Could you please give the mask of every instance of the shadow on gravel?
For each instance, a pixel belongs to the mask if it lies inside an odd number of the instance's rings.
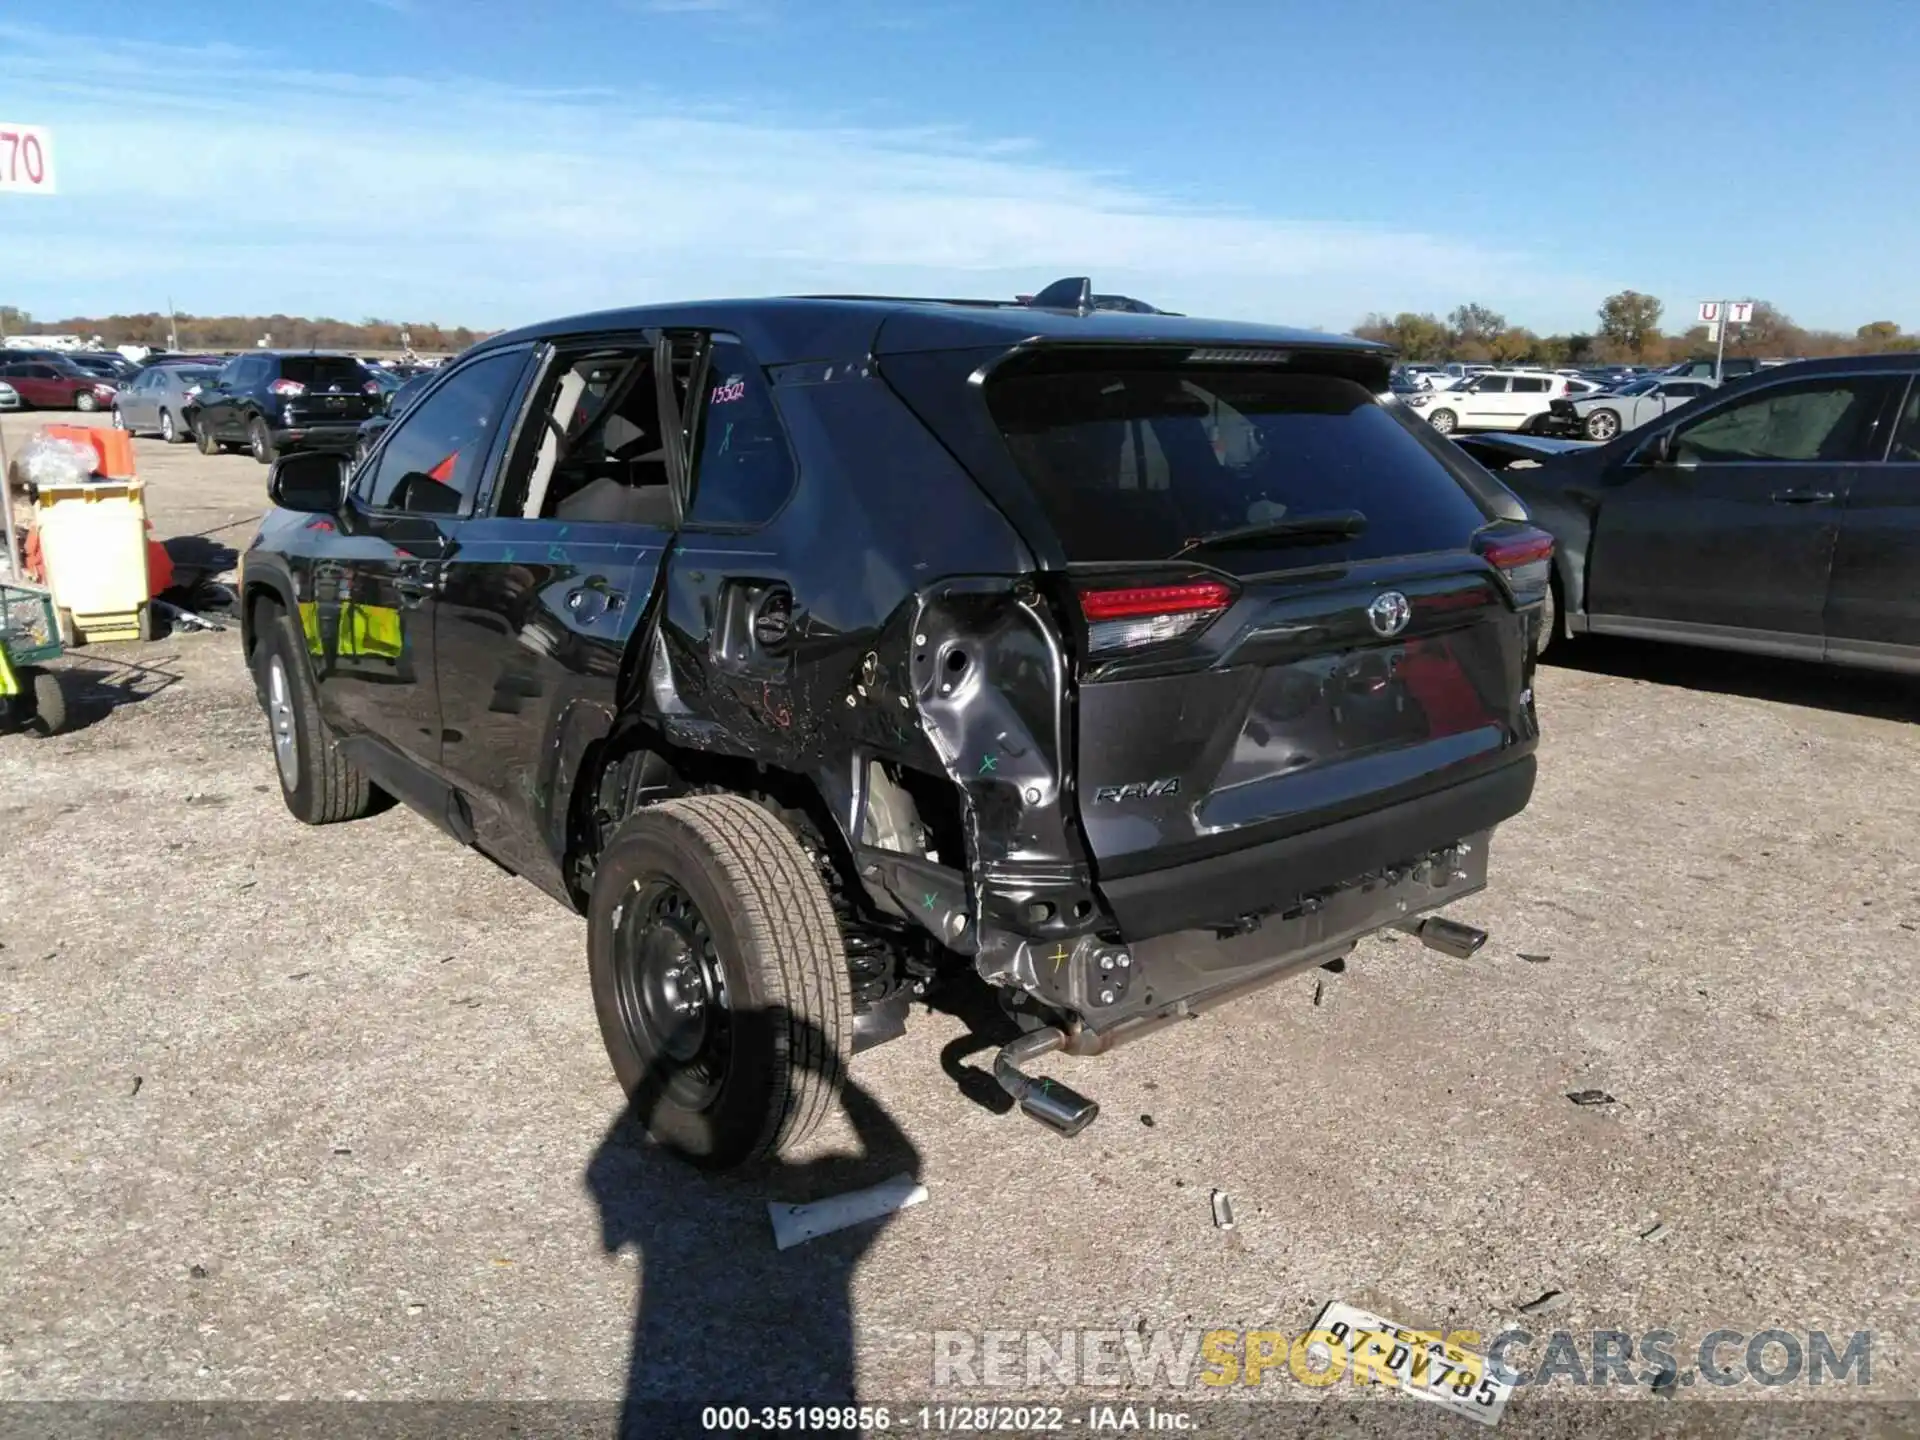
[[[861,1258],[891,1218],[859,1224],[783,1251],[776,1250],[767,1202],[804,1203],[872,1185],[904,1173],[919,1178],[920,1156],[900,1128],[866,1090],[847,1078],[838,1088],[839,1099],[858,1139],[858,1155],[829,1154],[792,1163],[778,1161],[726,1175],[705,1174],[650,1142],[641,1120],[658,1102],[669,1075],[657,1068],[610,1127],[586,1169],[585,1183],[600,1211],[603,1243],[609,1254],[631,1246],[640,1255],[640,1291],[619,1433],[623,1438],[699,1432],[702,1406],[844,1406],[855,1402],[856,1357],[850,1283]],[[822,1047],[795,1045],[798,1053],[823,1053]]]
[[[1712,693],[1735,695],[1874,718],[1920,721],[1920,680],[1906,676],[1607,636],[1586,636],[1571,644],[1559,641],[1541,662],[1545,665]]]
[[[69,713],[65,734],[81,730],[101,720],[119,708],[145,701],[181,680],[181,675],[165,667],[172,657],[164,657],[157,663],[129,663],[83,652],[68,652],[68,656],[85,655],[56,664]]]

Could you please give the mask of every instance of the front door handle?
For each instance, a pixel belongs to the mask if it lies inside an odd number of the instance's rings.
[[[1837,498],[1833,492],[1808,490],[1784,490],[1774,492],[1770,497],[1773,503],[1792,505],[1822,505],[1831,503]]]

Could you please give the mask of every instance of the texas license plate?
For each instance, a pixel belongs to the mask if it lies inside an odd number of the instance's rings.
[[[1496,1424],[1512,1391],[1511,1384],[1489,1372],[1484,1358],[1449,1344],[1431,1332],[1417,1333],[1375,1314],[1337,1301],[1328,1303],[1311,1327],[1345,1349],[1344,1366],[1357,1378],[1363,1371],[1377,1378],[1384,1372],[1408,1394],[1439,1404],[1488,1425]]]

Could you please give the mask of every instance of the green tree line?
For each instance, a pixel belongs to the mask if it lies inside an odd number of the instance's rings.
[[[1661,329],[1664,305],[1655,297],[1627,289],[1604,299],[1597,312],[1595,329],[1585,333],[1540,335],[1479,304],[1462,304],[1442,319],[1430,313],[1369,314],[1354,330],[1358,335],[1392,344],[1405,360],[1547,365],[1552,366],[1619,363],[1663,364],[1713,352],[1706,327],[1697,325],[1670,335]],[[1758,301],[1749,324],[1729,328],[1726,349],[1728,355],[1786,359],[1814,358],[1920,349],[1920,334],[1905,333],[1896,321],[1880,320],[1861,325],[1852,333],[1802,328],[1770,302]]]
[[[325,317],[314,319],[277,314],[261,316],[202,316],[179,314],[172,321],[163,313],[121,314],[40,321],[14,306],[0,306],[0,334],[31,332],[78,335],[114,346],[126,344],[165,347],[175,326],[181,349],[236,350],[254,348],[264,337],[276,348],[398,351],[404,348],[402,333],[410,336],[412,349],[426,353],[459,352],[490,333],[429,323],[409,323],[371,318],[356,324]]]

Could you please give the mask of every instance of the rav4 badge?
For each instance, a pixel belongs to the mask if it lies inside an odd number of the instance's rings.
[[[1179,777],[1175,776],[1156,780],[1099,787],[1095,793],[1095,803],[1115,803],[1127,800],[1163,797],[1178,794],[1180,786]]]

